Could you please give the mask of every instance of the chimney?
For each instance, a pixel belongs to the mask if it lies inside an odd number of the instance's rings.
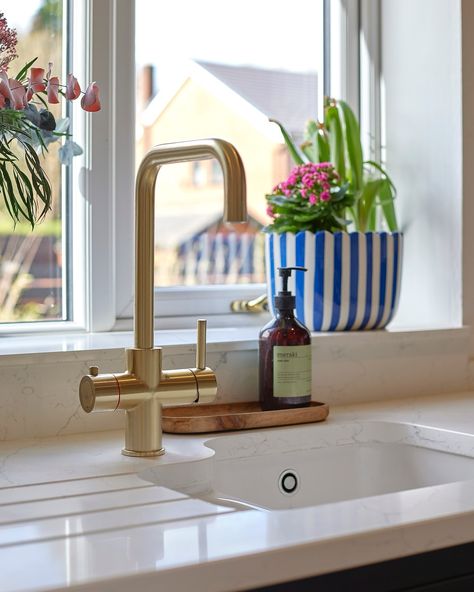
[[[139,102],[143,110],[153,97],[155,93],[155,68],[152,64],[147,64],[141,68],[139,73],[138,84],[138,94]]]

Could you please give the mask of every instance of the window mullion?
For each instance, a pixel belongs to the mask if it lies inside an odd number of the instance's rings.
[[[360,114],[361,133],[364,154],[371,159],[380,162],[381,158],[381,101],[380,48],[380,10],[379,3],[368,0],[361,0],[360,9]]]
[[[325,90],[330,96],[347,101],[355,112],[359,112],[359,0],[331,0],[330,5],[329,40],[328,46],[330,53],[329,60],[326,60],[326,68],[328,63],[330,70],[328,78],[329,88]]]
[[[121,43],[116,43],[116,82],[115,105],[117,125],[115,129],[116,162],[121,164],[115,168],[115,198],[116,250],[116,317],[122,316],[124,311],[133,300],[134,284],[134,190],[135,168],[135,24],[135,3],[128,0],[116,0],[116,34]]]
[[[116,2],[112,0],[91,0],[89,25],[90,31],[90,51],[88,61],[89,79],[98,81],[101,91],[102,112],[94,114],[94,122],[88,121],[88,156],[85,174],[87,197],[86,225],[88,238],[86,246],[86,258],[88,269],[88,304],[87,329],[94,331],[108,330],[113,327],[115,320],[115,230],[114,226],[115,208],[115,131],[116,123],[115,98],[117,94],[115,75],[117,64],[115,50]]]

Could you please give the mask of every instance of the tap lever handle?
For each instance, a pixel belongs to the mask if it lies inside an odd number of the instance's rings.
[[[206,338],[207,320],[203,319],[199,319],[197,322],[197,334],[196,357],[196,369],[202,370],[206,368]]]

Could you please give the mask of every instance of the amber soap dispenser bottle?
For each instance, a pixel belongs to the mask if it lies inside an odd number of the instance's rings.
[[[307,328],[294,317],[295,298],[288,289],[288,280],[293,270],[297,272],[303,272],[307,269],[300,267],[281,267],[278,274],[282,279],[282,290],[273,298],[277,316],[261,329],[259,337],[259,393],[262,409],[267,410],[285,409],[308,406],[311,400],[311,337]]]

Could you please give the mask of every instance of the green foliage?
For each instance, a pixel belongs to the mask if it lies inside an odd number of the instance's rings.
[[[275,216],[273,223],[265,228],[267,232],[285,233],[283,232],[297,233],[303,231],[315,232],[325,230],[332,232],[344,230],[350,221],[344,218],[345,209],[351,204],[352,199],[348,191],[348,185],[337,187],[331,190],[331,202],[320,202],[316,207],[311,207],[307,201],[298,196],[288,198],[278,195],[267,195],[267,202],[272,205]]]
[[[62,28],[62,14],[63,0],[43,0],[42,4],[35,15],[32,27],[33,31],[47,30],[53,33],[59,33]]]
[[[48,179],[43,169],[38,155],[33,145],[38,142],[45,148],[40,132],[30,121],[26,119],[23,112],[10,109],[1,109],[0,114],[0,194],[4,201],[7,211],[15,223],[26,220],[33,229],[35,224],[43,218],[51,206],[51,187]]]
[[[398,229],[397,219],[394,204],[396,193],[394,184],[381,164],[372,160],[364,160],[358,121],[348,104],[342,100],[326,99],[324,122],[310,120],[307,124],[301,149],[296,145],[281,123],[271,120],[278,124],[290,154],[296,164],[332,162],[340,177],[341,187],[348,185],[347,194],[351,196],[354,202],[343,217],[350,215],[357,231],[376,231],[379,212],[389,230],[393,232]]]

